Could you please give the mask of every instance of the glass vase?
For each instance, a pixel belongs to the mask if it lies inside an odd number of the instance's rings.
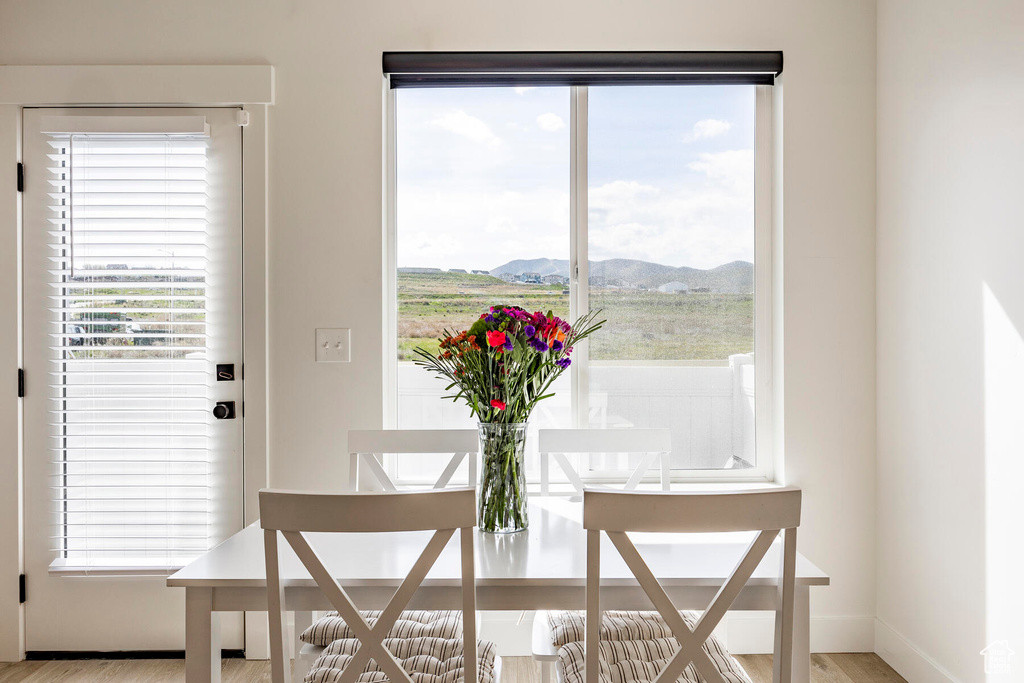
[[[527,497],[524,459],[527,427],[525,423],[479,423],[479,435],[482,460],[478,506],[478,526],[483,531],[495,533],[511,533],[521,531],[528,527]]]

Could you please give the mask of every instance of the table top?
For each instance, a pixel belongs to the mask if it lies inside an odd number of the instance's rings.
[[[475,532],[477,586],[583,586],[586,578],[586,533],[582,526],[582,504],[564,498],[535,496],[529,500],[530,527],[524,532],[506,535]],[[398,586],[418,557],[432,532],[408,532],[381,534],[308,534],[310,542],[342,586]],[[628,534],[656,576],[666,585],[717,586],[732,572],[754,535],[750,534]],[[256,522],[229,538],[168,578],[168,587],[266,587],[263,531]],[[459,585],[461,568],[457,532],[423,582],[424,586]],[[610,541],[602,533],[602,585],[636,585],[636,581]],[[286,586],[316,586],[283,538],[281,544],[281,577]],[[778,585],[780,543],[776,541],[746,585]],[[798,553],[795,582],[799,585],[828,585],[830,577]]]

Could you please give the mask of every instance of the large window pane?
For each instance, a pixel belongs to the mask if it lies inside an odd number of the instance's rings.
[[[609,323],[590,342],[588,417],[591,426],[669,427],[672,431],[674,469],[712,469],[753,466],[754,158],[755,122],[755,86],[685,87],[593,87],[589,89],[588,197],[589,307],[602,309]]]
[[[551,310],[561,317],[569,318],[569,88],[458,88],[397,90],[396,96],[397,176],[396,200],[398,428],[456,428],[476,426],[464,404],[441,400],[445,384],[412,363],[416,346],[434,350],[444,329],[465,330],[486,307],[498,303],[517,304],[529,310]],[[553,397],[542,402],[531,420],[532,427],[571,426],[568,372]],[[416,475],[403,465],[402,478]]]

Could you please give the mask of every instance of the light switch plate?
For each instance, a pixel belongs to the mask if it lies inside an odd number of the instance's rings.
[[[350,329],[344,328],[316,328],[316,359],[317,363],[326,362],[350,362],[351,358],[350,347]]]

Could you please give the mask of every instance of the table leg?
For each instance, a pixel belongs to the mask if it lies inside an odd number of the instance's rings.
[[[809,585],[797,585],[795,589],[793,633],[793,683],[810,683],[810,620],[809,597]]]
[[[202,587],[187,587],[186,592],[186,653],[185,670],[187,683],[221,683],[221,651],[219,614],[213,611],[213,589]]]
[[[303,669],[309,664],[313,662],[305,662],[300,656],[300,652],[304,644],[299,637],[305,629],[312,625],[312,612],[308,611],[294,611],[294,653],[292,677],[294,683],[303,683],[307,671]]]

